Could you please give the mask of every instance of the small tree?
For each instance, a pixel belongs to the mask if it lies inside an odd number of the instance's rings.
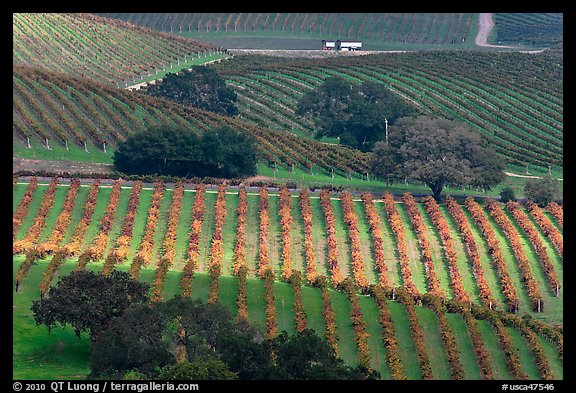
[[[190,70],[185,70],[177,74],[169,73],[158,83],[150,85],[144,89],[144,92],[154,96],[167,98],[183,104],[224,115],[235,116],[238,112],[235,104],[237,96],[233,89],[227,87],[225,81],[213,68],[202,66],[195,66]]]
[[[544,207],[549,203],[559,198],[561,188],[558,180],[550,176],[547,176],[539,179],[530,180],[526,182],[524,190],[525,197],[531,200],[539,206]]]
[[[505,203],[509,201],[514,201],[516,200],[515,196],[514,191],[511,187],[503,187],[500,193],[500,201],[504,203]]]

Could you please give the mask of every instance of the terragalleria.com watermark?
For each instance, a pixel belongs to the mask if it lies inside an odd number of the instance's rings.
[[[45,383],[17,382],[13,382],[13,390],[17,392],[24,391],[45,391],[50,390],[55,393],[72,391],[77,392],[84,392],[103,393],[107,391],[113,391],[136,392],[140,393],[148,391],[199,391],[199,385],[194,383],[174,382],[157,382],[153,381],[128,383],[127,381],[122,383],[110,381],[97,382],[81,382],[59,381]]]

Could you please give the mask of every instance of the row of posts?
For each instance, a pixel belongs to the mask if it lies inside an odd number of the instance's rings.
[[[169,65],[162,65],[162,73],[181,65],[181,61],[184,65],[188,61],[188,57],[195,58],[193,57],[199,58],[203,57],[205,58],[211,55],[218,53],[226,53],[227,51],[225,48],[217,47],[216,50],[212,50],[208,51],[200,52],[194,55],[184,55],[184,59],[177,59],[175,64],[171,62]],[[161,72],[159,68],[155,68],[155,69],[144,73],[138,77],[118,83],[117,86],[119,88],[125,88],[136,84],[140,81],[153,76],[153,75],[157,75]]]

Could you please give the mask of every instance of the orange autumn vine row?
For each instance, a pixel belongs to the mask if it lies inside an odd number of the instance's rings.
[[[51,181],[45,194],[44,195],[38,211],[31,226],[27,231],[27,233],[24,239],[17,241],[13,243],[13,254],[16,254],[28,252],[36,247],[36,243],[40,237],[44,229],[47,215],[48,215],[53,204],[54,198],[54,194],[58,185],[58,178],[54,177]]]
[[[387,359],[387,365],[390,372],[390,375],[393,380],[406,380],[407,378],[405,374],[398,344],[395,334],[392,315],[387,302],[385,292],[381,286],[373,285],[371,287],[371,294],[377,305],[379,312],[379,321],[382,328],[382,341],[383,345],[386,349]]]
[[[342,284],[343,291],[347,294],[351,309],[350,312],[350,318],[354,334],[356,345],[358,352],[358,364],[368,369],[370,368],[370,352],[367,340],[369,334],[366,332],[367,324],[362,313],[360,305],[356,291],[356,287],[353,280],[349,277],[347,277]]]
[[[411,335],[419,362],[420,369],[423,380],[430,380],[434,379],[430,361],[425,344],[423,331],[419,323],[415,308],[415,302],[412,294],[403,288],[399,288],[396,292],[399,302],[403,304],[406,310],[410,326]]]
[[[461,312],[471,339],[478,364],[479,364],[482,377],[487,380],[491,380],[495,379],[493,370],[489,360],[489,355],[486,349],[480,332],[477,326],[477,322],[474,318],[469,310],[463,309]]]
[[[102,272],[103,275],[109,275],[114,268],[114,265],[123,261],[127,258],[130,250],[130,245],[133,235],[133,228],[136,215],[136,210],[139,204],[142,185],[142,181],[136,181],[133,186],[129,198],[129,202],[127,211],[125,215],[123,227],[121,234],[116,241],[116,248],[109,253],[105,261]]]
[[[364,292],[368,289],[369,283],[366,274],[361,249],[359,232],[358,227],[358,222],[356,214],[354,210],[354,203],[351,194],[345,190],[341,196],[344,220],[348,227],[348,231],[350,243],[351,254],[353,275],[355,284],[360,290]]]
[[[439,329],[441,334],[441,338],[444,344],[443,348],[447,356],[448,362],[450,366],[452,375],[452,379],[461,380],[464,378],[464,370],[460,360],[460,357],[454,333],[450,327],[446,315],[446,311],[441,302],[440,298],[437,296],[432,296],[426,297],[426,296],[422,299],[425,300],[428,306],[436,315]]]
[[[514,380],[527,380],[528,377],[522,370],[518,356],[516,353],[516,347],[514,344],[510,335],[499,318],[491,318],[490,321],[495,328],[497,336],[499,340],[500,346],[504,352],[507,369]]]
[[[218,302],[219,286],[219,278],[221,273],[223,258],[223,240],[222,233],[224,224],[226,217],[226,202],[225,198],[226,192],[226,186],[222,183],[218,188],[218,194],[215,206],[215,229],[212,237],[212,241],[208,263],[208,267],[210,279],[208,301],[210,304]]]
[[[555,202],[553,201],[546,206],[546,210],[552,214],[558,221],[561,226],[563,226],[563,207]]]
[[[384,206],[387,213],[388,221],[395,235],[399,257],[399,260],[404,286],[410,294],[418,294],[419,292],[412,280],[412,273],[410,269],[404,230],[401,218],[396,208],[394,198],[392,194],[388,192],[386,192],[383,197]]]
[[[554,293],[556,297],[558,297],[561,284],[554,267],[551,261],[546,248],[539,236],[538,232],[524,211],[520,207],[518,203],[514,201],[508,201],[506,208],[514,217],[516,221],[528,236],[529,242],[533,247],[543,268],[546,277],[551,289]]]
[[[302,301],[302,275],[300,271],[294,270],[291,275],[289,280],[292,286],[293,291],[294,295],[294,314],[296,331],[301,332],[307,328],[307,319],[306,315]]]
[[[192,212],[192,218],[190,226],[190,232],[186,258],[182,272],[182,276],[180,281],[181,295],[184,297],[191,297],[191,285],[194,273],[199,263],[200,251],[200,237],[204,220],[205,206],[204,198],[205,190],[205,185],[200,183],[196,187],[196,194],[193,205]]]
[[[328,287],[328,282],[327,278],[323,275],[319,275],[315,283],[321,291],[321,295],[323,304],[323,314],[326,325],[325,337],[334,354],[338,355],[338,339],[337,328],[335,320],[335,314],[331,304],[330,293]]]
[[[28,186],[13,216],[13,240],[15,240],[19,228],[23,220],[27,213],[30,204],[33,198],[34,193],[37,187],[38,181],[38,177],[32,177],[29,182]]]
[[[510,243],[516,257],[520,271],[522,275],[523,281],[527,289],[531,302],[532,310],[539,311],[543,310],[542,298],[537,284],[531,272],[529,262],[523,250],[518,233],[498,203],[492,199],[487,199],[486,206],[490,214],[505,233]]]
[[[451,287],[457,300],[463,302],[469,302],[470,298],[466,292],[462,284],[462,280],[458,268],[456,253],[451,239],[449,227],[436,202],[431,196],[425,196],[423,200],[425,208],[433,222],[439,233],[444,247],[444,251],[449,268],[449,272]]]
[[[316,267],[315,254],[314,250],[312,233],[313,229],[312,214],[312,210],[309,193],[308,193],[307,189],[302,189],[299,195],[299,204],[302,218],[304,225],[304,250],[306,265],[306,278],[309,283],[314,283],[316,280],[318,275]]]
[[[554,245],[561,256],[563,255],[563,236],[560,232],[550,221],[543,212],[541,208],[537,204],[530,200],[525,203],[527,208],[535,219],[540,227],[543,231],[545,235],[549,238]]]
[[[238,197],[238,204],[236,209],[237,219],[236,241],[235,243],[234,254],[233,271],[235,275],[238,275],[239,269],[246,265],[246,246],[245,233],[248,207],[246,187],[241,186]]]
[[[61,212],[56,223],[50,239],[39,247],[41,254],[56,252],[45,270],[42,281],[39,286],[41,297],[47,293],[53,277],[64,262],[66,255],[59,247],[68,228],[71,220],[71,213],[74,208],[78,191],[80,186],[80,180],[76,178],[72,180]]]
[[[160,215],[160,208],[164,194],[164,181],[159,181],[154,183],[153,193],[148,211],[148,216],[144,231],[144,234],[140,242],[139,249],[136,256],[133,260],[130,269],[130,274],[133,279],[138,279],[141,265],[148,265],[151,261],[151,256],[154,244],[153,238],[156,232],[157,223]]]
[[[274,282],[274,274],[271,268],[266,268],[263,274],[264,286],[265,290],[264,294],[265,306],[265,321],[267,337],[269,339],[275,338],[278,334],[278,326],[277,311],[273,292]]]
[[[281,277],[285,280],[289,280],[292,273],[292,240],[290,231],[292,226],[291,203],[291,195],[286,185],[283,185],[279,191],[279,211],[281,230],[281,240],[282,244],[281,259],[282,264],[281,271]]]
[[[467,197],[465,201],[466,206],[476,224],[479,226],[486,241],[488,246],[488,253],[493,266],[497,273],[499,278],[502,293],[506,301],[508,312],[517,312],[519,303],[518,296],[515,286],[507,270],[501,249],[495,233],[482,208],[472,197]]]
[[[80,187],[80,179],[74,178],[72,180],[65,199],[62,210],[59,215],[53,229],[52,233],[47,241],[39,245],[38,248],[41,254],[47,253],[49,254],[57,250],[65,235],[68,229],[71,218],[72,211],[74,208],[78,191]]]
[[[326,229],[328,237],[327,241],[328,247],[328,261],[331,279],[334,286],[339,286],[342,282],[344,278],[340,270],[339,263],[339,253],[337,244],[338,244],[335,225],[335,220],[329,192],[327,189],[323,189],[320,193],[320,199],[323,210],[323,213],[326,225]]]
[[[454,219],[461,234],[468,250],[468,254],[472,264],[473,274],[479,290],[480,300],[484,306],[491,308],[498,305],[491,292],[484,274],[483,268],[480,262],[480,258],[477,246],[468,221],[459,205],[454,198],[447,196],[445,202],[446,205],[450,214]]]
[[[159,260],[155,275],[151,287],[151,301],[156,302],[162,301],[162,295],[165,279],[169,268],[173,265],[175,256],[175,244],[177,237],[177,232],[184,191],[182,184],[178,184],[173,192],[173,198],[168,220],[168,224],[163,245],[163,254]]]
[[[237,318],[241,320],[248,321],[247,294],[247,281],[248,267],[246,263],[246,252],[245,231],[248,207],[247,194],[245,187],[242,185],[239,191],[238,204],[236,209],[237,217],[237,223],[236,240],[234,254],[233,272],[238,278],[238,291],[236,303],[237,309]]]
[[[374,264],[379,276],[379,284],[387,289],[390,285],[390,281],[388,275],[387,276],[386,262],[383,245],[383,239],[381,231],[381,220],[374,203],[372,194],[365,192],[361,194],[361,199],[363,200],[367,219],[369,223],[372,239],[374,259]]]
[[[270,263],[268,249],[270,229],[269,224],[269,213],[268,190],[262,186],[259,191],[259,215],[260,219],[259,230],[258,255],[258,276],[263,277],[266,272],[270,269]]]
[[[79,223],[76,228],[72,240],[64,246],[64,250],[68,256],[74,256],[81,248],[85,234],[89,226],[92,219],[92,216],[96,206],[100,183],[99,178],[93,182],[90,188],[88,196],[84,204],[84,208],[82,212],[82,216]]]
[[[413,228],[416,232],[419,241],[421,257],[425,268],[425,273],[428,286],[428,292],[437,295],[442,295],[442,292],[439,281],[437,276],[432,258],[432,252],[423,219],[413,197],[410,193],[404,193],[401,199],[407,211]]]
[[[90,258],[81,258],[83,261],[96,260],[102,259],[107,247],[110,232],[113,226],[114,218],[120,198],[121,190],[121,180],[118,179],[114,184],[105,212],[101,220],[98,235],[97,235],[93,245],[88,248],[85,252]],[[84,268],[80,264],[77,268],[79,269]]]

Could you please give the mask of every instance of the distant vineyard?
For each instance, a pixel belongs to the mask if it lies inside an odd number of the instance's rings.
[[[101,83],[15,66],[13,72],[13,132],[14,142],[22,146],[40,145],[47,149],[56,146],[69,148],[75,146],[87,151],[113,149],[130,134],[154,125],[169,124],[180,126],[198,132],[225,125],[247,132],[256,138],[261,162],[269,166],[277,165],[289,169],[296,168],[308,172],[313,170],[328,173],[332,171],[344,175],[350,172],[365,173],[367,166],[367,155],[345,147],[325,144],[302,138],[290,132],[270,130],[240,119],[227,117],[183,106],[172,101],[154,98],[142,93],[120,89]]]
[[[39,67],[51,71],[70,74],[79,77],[90,78],[109,83],[118,83],[176,62],[185,60],[185,56],[191,57],[201,52],[214,49],[213,45],[162,33],[116,20],[104,18],[89,14],[34,13],[33,14],[13,13],[13,64]]]
[[[327,13],[182,13],[175,14],[160,13],[127,13],[123,14],[99,14],[107,17],[119,19],[164,32],[179,33],[221,33],[225,34],[253,32],[260,32],[270,34],[281,34],[308,35],[327,38],[340,39],[370,40],[389,43],[440,45],[461,45],[468,41],[473,41],[477,18],[474,14],[454,13]]]
[[[51,183],[14,179],[14,258],[20,260],[15,276],[19,290],[29,285],[33,269],[46,268],[41,290],[46,292],[67,263],[75,269],[101,269],[107,275],[114,269],[129,271],[134,277],[151,282],[154,301],[183,291],[188,297],[203,287],[205,301],[220,301],[254,319],[272,337],[282,330],[293,332],[308,325],[329,338],[348,363],[370,365],[383,373],[383,378],[436,379],[526,378],[535,379],[562,378],[563,332],[551,324],[563,324],[562,255],[534,221],[533,209],[516,204],[517,212],[507,218],[515,233],[492,212],[493,207],[480,205],[470,198],[461,206],[452,199],[440,205],[405,194],[401,202],[395,202],[389,193],[377,199],[369,195],[290,192],[285,188],[252,190],[183,186],[168,187],[160,181],[153,185],[91,182],[53,179]],[[557,236],[563,237],[555,216],[544,209],[536,213],[556,228]],[[536,287],[541,301],[536,309],[530,297],[531,290],[526,276]],[[515,242],[522,242],[522,260],[508,248]],[[548,269],[554,269],[559,286],[551,289]],[[240,286],[231,292],[228,281],[234,275]],[[509,296],[505,276],[512,284],[518,297]],[[262,296],[255,305],[254,285],[260,285]],[[317,298],[315,312],[308,307],[312,298]],[[497,252],[504,256],[499,263],[494,259]],[[513,308],[506,304],[512,297],[516,303]],[[492,201],[504,216],[504,207]],[[291,288],[288,295],[279,285]],[[526,312],[532,319],[520,318]]]
[[[563,14],[529,13],[494,13],[494,20],[496,27],[496,36],[495,40],[501,44],[545,46],[546,47],[557,44],[562,43],[563,39]]]
[[[291,129],[295,132],[313,135],[313,126],[310,121],[295,115],[296,105],[302,94],[319,87],[327,77],[341,77],[353,83],[368,81],[383,83],[422,112],[464,121],[487,137],[500,155],[517,165],[533,164],[545,168],[549,165],[562,166],[563,156],[563,63],[561,54],[550,53],[546,54],[449,52],[421,52],[365,56],[352,58],[291,60],[272,58],[237,57],[225,64],[215,65],[239,95],[241,117],[266,127]]]

